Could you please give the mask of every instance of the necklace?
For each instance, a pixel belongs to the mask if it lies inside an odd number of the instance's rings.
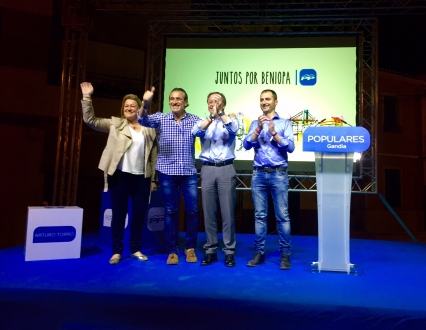
[[[134,123],[132,123],[128,121],[129,128],[130,127],[134,129],[137,129],[135,128],[139,127],[139,123],[138,122]]]

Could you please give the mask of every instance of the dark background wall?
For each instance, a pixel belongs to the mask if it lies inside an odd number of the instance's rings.
[[[25,239],[27,207],[51,202],[56,151],[62,62],[62,45],[64,30],[61,24],[61,1],[55,0],[28,1],[24,0],[0,0],[0,174],[0,248],[23,244]],[[87,79],[94,83],[95,91],[93,99],[97,116],[105,117],[115,115],[119,110],[122,96],[127,93],[142,94],[145,84],[146,53],[149,34],[148,18],[142,16],[116,15],[97,12],[91,15],[87,64]],[[385,186],[384,172],[386,168],[400,169],[402,178],[402,205],[396,209],[412,231],[424,237],[424,183],[423,164],[424,134],[422,93],[424,93],[424,82],[416,78],[383,72],[379,76],[379,95],[394,95],[401,99],[401,133],[385,133],[380,130],[385,114],[384,106],[379,107],[378,125],[379,161],[379,190],[384,192]],[[383,26],[379,31],[379,65],[384,68],[410,74],[426,73],[425,61],[416,61],[417,57],[426,56],[424,35],[419,30],[424,24],[424,18],[417,17],[409,19],[403,18],[394,19],[386,17],[379,20]],[[103,186],[103,173],[96,168],[106,141],[106,135],[91,130],[83,125],[77,204],[84,209],[84,231],[97,231],[99,227],[100,193]],[[351,223],[352,234],[357,237],[403,239],[408,237],[376,196],[352,195]],[[293,234],[317,235],[316,197],[315,193],[290,193],[290,213],[292,220]],[[236,216],[238,232],[253,232],[253,207],[250,191],[238,192]],[[275,231],[274,220],[271,216],[270,233]]]

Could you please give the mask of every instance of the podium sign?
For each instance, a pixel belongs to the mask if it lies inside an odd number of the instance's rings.
[[[361,127],[308,127],[303,133],[303,151],[308,151],[332,153],[338,153],[361,152],[367,150],[370,145],[370,134],[365,128]]]
[[[314,264],[318,267],[318,271],[340,271],[349,273],[351,265],[349,255],[350,209],[353,160],[354,152],[363,152],[370,146],[370,136],[368,131],[361,127],[311,127],[306,129],[303,135],[303,151],[315,151],[315,162],[317,189],[318,223],[318,262]]]

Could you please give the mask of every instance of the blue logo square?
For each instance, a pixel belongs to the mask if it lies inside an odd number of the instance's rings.
[[[317,80],[317,74],[315,70],[313,69],[302,69],[300,72],[299,79],[299,83],[304,86],[312,86],[316,84]]]

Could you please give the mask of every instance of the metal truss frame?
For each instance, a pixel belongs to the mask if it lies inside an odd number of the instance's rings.
[[[88,0],[97,10],[108,11],[117,13],[122,12],[129,14],[143,14],[148,16],[152,19],[172,19],[177,18],[183,21],[188,21],[195,18],[208,19],[228,18],[232,19],[285,18],[312,18],[325,17],[329,18],[338,17],[373,17],[381,15],[418,14],[425,11],[425,4],[423,0],[290,0],[286,1],[276,0],[265,1],[261,0],[201,0],[195,1],[185,0]]]
[[[53,206],[72,206],[76,204],[80,153],[81,147],[82,125],[82,115],[79,103],[78,89],[80,81],[84,81],[85,74],[86,54],[86,48],[88,36],[86,29],[87,23],[86,7],[84,2],[74,1],[74,2],[63,0],[62,24],[65,28],[65,36],[63,45],[62,73],[58,129],[58,133],[52,202]]]
[[[242,36],[249,37],[276,36],[319,36],[330,35],[339,36],[356,35],[358,40],[358,83],[357,100],[358,124],[364,127],[369,131],[371,138],[371,146],[362,156],[360,163],[360,176],[354,177],[351,191],[361,193],[376,193],[376,186],[377,170],[375,117],[377,104],[377,23],[375,18],[335,18],[287,19],[281,18],[277,19],[268,17],[263,19],[238,19],[204,20],[194,19],[185,21],[175,20],[151,20],[149,56],[149,64],[146,81],[157,87],[157,95],[162,95],[163,91],[165,39],[168,36],[193,36],[216,37]],[[290,191],[297,191],[316,192],[316,184],[315,175],[290,175]],[[237,190],[250,189],[250,182],[247,178],[248,174],[237,172],[238,180]],[[161,99],[155,99],[151,108],[153,112],[162,110]]]
[[[85,59],[87,39],[88,14],[89,10],[112,12],[117,15],[140,15],[150,20],[150,35],[147,55],[146,86],[154,85],[160,88],[158,95],[162,95],[162,82],[164,74],[163,52],[164,48],[164,37],[171,34],[209,36],[273,36],[308,35],[357,35],[360,41],[359,54],[361,66],[358,77],[360,89],[358,93],[358,109],[361,120],[358,124],[368,129],[372,138],[371,148],[362,156],[362,170],[360,178],[353,181],[353,192],[376,193],[376,131],[377,85],[377,24],[374,18],[381,15],[405,15],[425,14],[426,8],[425,0],[320,0],[261,1],[257,0],[230,0],[226,1],[211,0],[63,0],[62,24],[65,28],[65,37],[63,51],[61,98],[59,112],[59,123],[52,205],[75,205],[77,189],[79,161],[81,144],[81,112],[78,107],[78,83],[85,79]],[[298,191],[316,191],[315,176],[291,176],[290,180],[291,190]],[[250,189],[250,174],[238,173],[238,190]],[[159,99],[153,101],[153,110],[161,110]]]

